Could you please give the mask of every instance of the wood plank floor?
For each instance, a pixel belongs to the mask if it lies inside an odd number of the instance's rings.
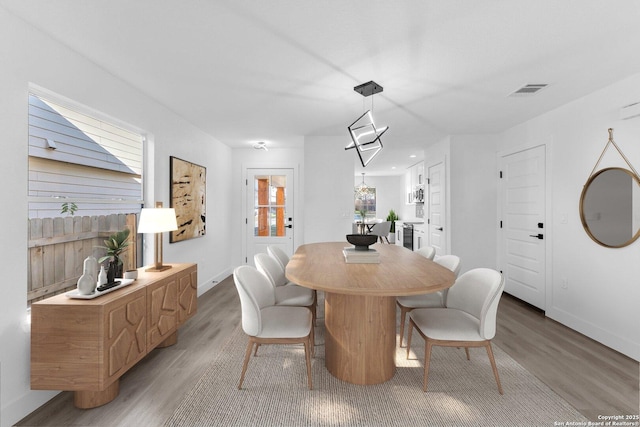
[[[119,397],[107,405],[89,410],[76,409],[73,405],[73,395],[69,392],[63,392],[19,422],[17,426],[160,426],[173,412],[184,396],[201,376],[231,332],[240,322],[240,304],[231,276],[199,298],[198,313],[180,329],[178,343],[171,347],[155,350],[121,378]],[[598,415],[617,415],[638,414],[640,403],[639,385],[640,371],[639,363],[547,318],[539,311],[505,294],[498,310],[498,331],[494,342],[588,418],[596,422]]]

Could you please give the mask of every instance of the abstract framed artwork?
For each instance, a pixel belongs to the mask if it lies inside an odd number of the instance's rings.
[[[171,196],[170,201],[171,207],[175,209],[178,229],[170,232],[170,244],[206,235],[206,168],[170,155],[171,187]]]

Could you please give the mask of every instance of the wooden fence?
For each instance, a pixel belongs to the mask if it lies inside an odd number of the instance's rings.
[[[137,214],[113,214],[106,216],[74,216],[50,218],[37,218],[29,220],[29,237],[28,248],[29,254],[28,299],[29,303],[75,288],[78,278],[82,275],[84,258],[92,255],[97,259],[105,255],[105,250],[98,247],[104,245],[104,240],[115,232],[128,227],[131,231],[130,237],[132,243],[121,256],[125,270],[136,268],[137,250]]]

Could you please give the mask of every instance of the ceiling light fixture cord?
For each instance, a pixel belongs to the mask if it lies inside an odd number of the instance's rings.
[[[382,150],[383,146],[381,136],[389,129],[388,125],[381,129],[376,128],[372,115],[373,107],[373,98],[372,96],[371,110],[365,112],[355,121],[348,127],[352,142],[345,147],[345,150],[355,149],[362,165],[364,167]],[[371,81],[355,87],[353,89],[364,97],[371,96],[384,90],[381,86]],[[363,98],[363,111],[365,103]]]

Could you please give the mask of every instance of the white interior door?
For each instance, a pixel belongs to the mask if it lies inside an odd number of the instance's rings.
[[[245,263],[253,265],[253,258],[255,253],[266,253],[268,245],[277,245],[290,256],[293,254],[294,244],[293,193],[293,169],[248,169],[246,178],[247,190],[246,234],[247,238]]]
[[[446,215],[445,185],[446,183],[444,161],[428,167],[428,204],[427,208],[428,212],[427,218],[428,244],[436,249],[436,255],[446,255],[448,250],[446,242],[445,225]]]
[[[540,146],[504,155],[499,159],[502,178],[500,180],[501,237],[499,254],[501,268],[505,278],[505,291],[541,309],[545,310],[546,268],[546,210],[545,206],[546,194],[546,183],[545,146]]]

